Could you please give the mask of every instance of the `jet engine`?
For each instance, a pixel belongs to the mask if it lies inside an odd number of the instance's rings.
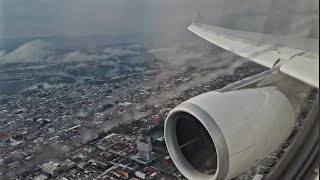
[[[179,105],[170,112],[165,122],[165,138],[168,151],[173,161],[182,174],[187,178],[193,180],[214,180],[231,179],[241,174],[276,150],[289,136],[294,128],[296,117],[293,106],[287,97],[275,86],[268,86],[259,88],[238,90],[225,92],[214,91],[205,93],[190,99]]]

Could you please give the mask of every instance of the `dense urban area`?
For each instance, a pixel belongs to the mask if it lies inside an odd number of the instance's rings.
[[[215,71],[220,67],[198,68],[191,65],[183,70],[165,78],[158,78],[162,73],[160,60],[147,53],[141,48],[135,49],[141,53],[127,53],[122,56],[108,56],[108,61],[80,62],[73,62],[43,65],[9,64],[2,65],[0,69],[0,84],[1,88],[0,103],[0,179],[32,179],[36,180],[55,179],[63,180],[80,179],[152,179],[156,180],[185,179],[172,162],[166,148],[163,133],[164,119],[171,109],[180,103],[192,97],[202,93],[221,88],[228,84],[261,72],[266,69],[252,63],[244,63],[238,67],[230,74],[222,74],[216,77],[199,82],[192,80],[196,75],[209,73]],[[251,179],[258,174],[267,174],[286,147],[282,147],[279,151],[237,179]]]

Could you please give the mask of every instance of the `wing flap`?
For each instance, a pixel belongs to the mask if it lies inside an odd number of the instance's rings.
[[[280,71],[307,84],[311,85],[319,89],[319,60],[311,59],[306,57],[300,56],[296,56],[281,66]]]

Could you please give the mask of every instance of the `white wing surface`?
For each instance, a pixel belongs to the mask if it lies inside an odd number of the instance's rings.
[[[269,34],[242,31],[223,28],[204,24],[192,23],[193,24],[187,28],[192,32],[204,39],[222,48],[266,67],[271,68],[278,66],[281,72],[319,89],[319,39],[301,38],[286,36],[276,36]]]

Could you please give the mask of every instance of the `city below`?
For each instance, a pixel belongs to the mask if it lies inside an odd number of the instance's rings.
[[[230,73],[213,74],[211,73],[230,68],[230,64],[222,64],[218,66],[195,65],[186,63],[184,69],[178,65],[176,69],[168,68],[171,64],[141,47],[130,44],[116,45],[117,50],[104,47],[94,51],[78,51],[59,56],[76,59],[86,53],[88,57],[105,60],[93,61],[86,59],[79,61],[70,61],[59,64],[51,63],[45,64],[29,63],[1,64],[0,69],[0,149],[0,179],[42,180],[51,179],[63,180],[82,179],[128,179],[132,180],[141,179],[167,180],[176,179],[185,179],[172,162],[166,148],[163,132],[164,120],[172,108],[184,101],[199,94],[221,88],[231,83],[264,71],[264,68],[253,63],[243,63],[239,65]],[[280,150],[237,179],[251,179],[268,173],[281,154],[286,150],[284,146]],[[120,48],[122,55],[109,55],[114,51],[120,52]]]

